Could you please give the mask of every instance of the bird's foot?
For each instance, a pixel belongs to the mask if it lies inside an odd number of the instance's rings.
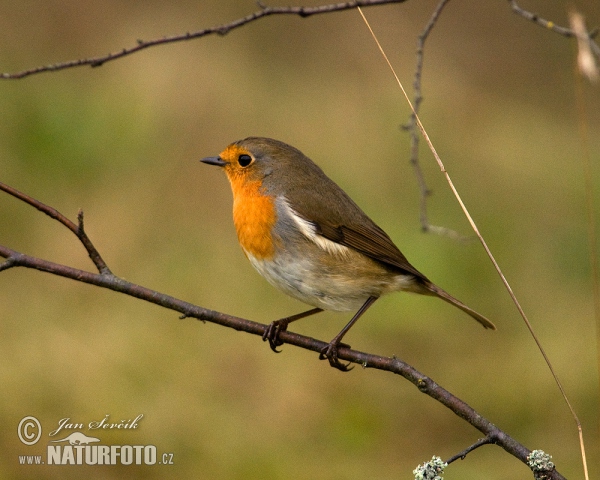
[[[288,324],[290,323],[323,311],[321,308],[313,308],[313,309],[297,314],[274,321],[266,329],[262,337],[263,341],[269,341],[270,349],[279,354],[281,350],[276,349],[285,343],[279,339],[279,333],[287,331]]]
[[[281,319],[273,322],[269,324],[262,337],[263,341],[268,341],[271,349],[273,351],[276,353],[282,352],[276,348],[284,344],[284,342],[279,339],[279,333],[287,330],[288,325],[289,321],[286,319]]]
[[[335,368],[343,372],[347,372],[353,369],[355,367],[350,367],[351,362],[345,364],[341,362],[338,357],[338,347],[346,348],[350,348],[350,345],[338,342],[334,340],[321,350],[319,357],[320,360],[328,359],[330,365]]]

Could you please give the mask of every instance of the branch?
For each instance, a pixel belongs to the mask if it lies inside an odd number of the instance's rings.
[[[413,83],[414,93],[413,101],[414,111],[410,116],[409,121],[404,127],[410,134],[410,162],[413,167],[420,194],[420,221],[422,231],[445,235],[460,241],[465,241],[469,239],[448,228],[434,225],[429,222],[427,211],[427,199],[432,193],[427,184],[419,162],[419,134],[416,123],[416,118],[423,100],[421,85],[425,43],[444,8],[450,0],[440,0],[417,41],[416,64]],[[509,0],[513,12],[543,27],[569,38],[571,37],[584,38],[587,42],[591,51],[600,59],[600,47],[594,40],[598,33],[597,28],[589,32],[585,31],[580,36],[575,30],[560,26],[551,21],[547,20],[532,12],[522,9],[515,0]]]
[[[568,38],[577,36],[573,30],[569,28],[557,25],[552,21],[547,20],[541,17],[537,14],[523,9],[517,4],[516,0],[509,0],[513,12],[543,27]],[[596,56],[600,59],[600,46],[594,40],[598,33],[598,29],[596,28],[586,34],[589,40],[589,44],[591,49]]]
[[[413,103],[415,112],[410,115],[409,123],[406,127],[410,135],[410,161],[413,166],[420,192],[420,218],[422,231],[426,232],[430,230],[430,226],[427,213],[427,197],[431,195],[431,191],[427,186],[419,161],[419,133],[416,124],[416,115],[420,110],[420,106],[423,99],[422,94],[421,83],[424,54],[424,46],[425,42],[443,9],[449,0],[441,0],[431,17],[422,33],[418,36],[416,57],[417,57],[416,65],[413,84],[414,92]]]
[[[260,9],[242,18],[233,21],[229,23],[192,32],[187,32],[183,34],[172,35],[150,40],[137,40],[137,45],[114,52],[107,55],[74,60],[41,66],[13,73],[0,73],[0,79],[19,79],[43,72],[53,72],[81,66],[99,67],[108,62],[133,54],[150,47],[195,39],[214,34],[224,35],[235,29],[262,18],[273,15],[296,15],[304,18],[315,15],[348,10],[358,7],[364,7],[388,4],[402,3],[407,0],[353,0],[339,3],[311,7],[297,6],[281,6],[271,7],[257,1]]]
[[[92,242],[83,231],[83,214],[79,213],[79,226],[53,208],[0,182],[0,189],[36,208],[65,226],[76,235],[92,259],[99,273],[90,272],[27,255],[0,244],[0,256],[6,259],[0,266],[0,272],[17,267],[29,268],[49,273],[122,293],[181,313],[181,318],[190,317],[217,324],[262,337],[269,326],[263,324],[204,308],[130,282],[114,275],[106,265]],[[390,358],[341,347],[337,355],[340,359],[359,364],[366,368],[372,368],[398,374],[413,383],[419,390],[445,406],[485,435],[485,441],[480,441],[454,458],[461,458],[475,448],[487,443],[494,443],[526,464],[531,451],[479,414],[470,406],[409,365],[394,356]],[[280,331],[279,338],[284,343],[320,353],[329,343],[287,331]],[[547,478],[559,480],[564,478],[554,469],[547,472]]]
[[[485,437],[480,439],[472,445],[467,448],[463,451],[455,455],[445,462],[448,465],[455,461],[459,459],[464,460],[467,454],[480,447],[488,444],[495,443],[493,437]]]
[[[88,253],[90,258],[101,274],[110,274],[111,272],[99,253],[94,246],[84,230],[83,210],[78,211],[78,223],[77,225],[70,220],[55,209],[46,205],[31,197],[7,185],[0,182],[0,189],[41,211],[50,217],[58,221],[72,231],[81,242]]]
[[[432,193],[428,187],[419,161],[419,131],[416,120],[423,99],[421,85],[425,43],[443,10],[449,0],[440,0],[440,1],[421,34],[418,36],[416,57],[417,59],[413,83],[414,93],[413,102],[414,112],[411,112],[408,123],[404,128],[409,132],[410,140],[410,162],[413,167],[420,193],[420,216],[421,230],[426,233],[429,232],[447,236],[456,240],[465,241],[467,238],[453,230],[448,228],[431,224],[428,217],[427,210],[427,199]]]

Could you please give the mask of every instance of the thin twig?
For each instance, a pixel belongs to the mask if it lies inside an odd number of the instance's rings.
[[[463,242],[470,240],[470,238],[462,235],[456,231],[447,227],[431,224],[428,217],[427,208],[427,199],[432,193],[426,183],[419,159],[419,134],[415,118],[415,114],[411,112],[408,125],[405,127],[410,133],[410,162],[413,167],[419,188],[420,194],[420,221],[422,231],[452,238],[452,239]],[[424,54],[424,50],[425,42],[436,23],[443,9],[450,0],[441,0],[429,20],[422,33],[418,36],[417,45],[417,51],[416,55],[417,59],[413,84],[414,92],[414,110],[418,114],[423,97],[422,96],[421,82]]]
[[[516,0],[509,0],[513,12],[547,29],[566,37],[575,37],[576,35],[572,29],[558,25],[552,21],[544,19],[537,14],[523,9],[517,4]],[[600,58],[600,46],[593,40],[598,33],[598,29],[595,29],[588,33],[588,37],[590,43],[590,47],[596,56]]]
[[[41,66],[13,73],[0,73],[0,79],[18,79],[45,72],[54,72],[76,67],[85,66],[98,67],[110,62],[138,52],[147,48],[151,47],[196,39],[213,34],[224,35],[235,29],[262,18],[273,15],[295,15],[303,18],[315,15],[353,9],[359,6],[367,7],[388,4],[402,3],[407,0],[353,0],[349,1],[310,7],[300,6],[267,6],[259,2],[260,9],[244,17],[225,24],[196,31],[183,33],[150,40],[138,40],[135,46],[123,49],[106,55],[68,61]]]
[[[423,232],[431,232],[452,237],[457,239],[462,238],[458,233],[450,229],[430,224],[427,212],[427,198],[431,195],[431,191],[427,186],[419,160],[419,135],[415,118],[415,114],[411,112],[408,125],[406,127],[410,135],[410,162],[413,167],[420,193],[420,218],[421,228]],[[443,9],[450,0],[441,0],[429,20],[423,31],[418,37],[417,41],[416,64],[413,85],[414,91],[414,95],[413,99],[415,112],[419,112],[420,106],[423,99],[422,94],[421,83],[424,55],[424,48],[425,42],[436,23]]]
[[[0,189],[30,205],[54,219],[58,221],[74,233],[84,246],[90,258],[100,273],[110,275],[111,271],[87,235],[84,230],[83,217],[83,212],[81,209],[78,214],[78,224],[76,224],[55,209],[46,205],[31,197],[5,184],[0,182]]]
[[[476,442],[472,445],[463,451],[455,455],[449,459],[444,463],[450,464],[459,459],[464,460],[467,455],[474,450],[484,445],[491,444],[496,441],[491,437],[484,437]]]

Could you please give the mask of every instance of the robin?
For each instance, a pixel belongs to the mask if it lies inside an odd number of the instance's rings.
[[[387,234],[368,217],[351,198],[310,159],[297,149],[283,142],[268,138],[250,137],[231,144],[217,157],[207,157],[200,161],[224,168],[233,192],[233,220],[242,249],[256,270],[274,286],[291,296],[316,308],[271,323],[263,336],[275,352],[283,342],[277,337],[292,322],[326,310],[356,312],[350,321],[321,352],[320,359],[328,358],[330,365],[344,372],[349,367],[338,360],[338,349],[345,334],[379,297],[390,292],[403,291],[438,297],[462,310],[486,328],[496,330],[493,323],[436,285],[409,263]]]

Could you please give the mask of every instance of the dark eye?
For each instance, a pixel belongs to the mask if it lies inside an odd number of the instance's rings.
[[[239,165],[242,167],[246,167],[252,163],[252,158],[251,156],[246,154],[241,154],[243,155],[239,155],[238,160]]]

